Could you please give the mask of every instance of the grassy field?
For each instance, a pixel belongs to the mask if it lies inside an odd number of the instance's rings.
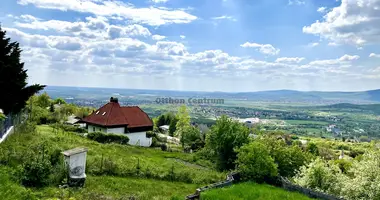
[[[204,200],[281,200],[309,200],[311,199],[299,193],[295,192],[289,192],[282,189],[267,185],[261,185],[254,183],[240,183],[242,184],[233,185],[229,187],[218,189],[208,191],[201,194],[201,199]]]
[[[150,174],[161,175],[167,174],[173,168],[175,172],[185,174],[192,177],[192,183],[199,184],[211,183],[223,179],[225,174],[214,171],[210,163],[203,160],[194,160],[193,154],[185,154],[181,152],[165,152],[158,149],[131,146],[127,145],[109,144],[101,144],[78,135],[74,133],[62,133],[64,132],[53,133],[53,128],[46,126],[38,126],[37,133],[26,135],[15,134],[0,147],[0,151],[4,152],[12,148],[17,152],[26,152],[31,148],[35,148],[44,145],[52,147],[56,149],[65,150],[77,147],[84,147],[88,148],[87,165],[87,172],[90,173],[97,171],[101,166],[103,161],[107,160],[114,164],[119,176],[127,176],[136,170],[138,164],[142,173],[149,171]],[[27,145],[16,145],[18,144],[29,144]]]
[[[194,154],[187,154],[180,152],[165,152],[160,149],[137,147],[127,145],[111,144],[101,144],[83,137],[74,133],[58,131],[58,133],[48,126],[38,126],[36,133],[16,133],[10,136],[5,142],[0,145],[0,193],[1,199],[34,199],[25,197],[29,195],[35,196],[39,199],[57,198],[64,199],[69,196],[79,199],[119,199],[122,197],[134,196],[140,199],[169,199],[172,197],[180,197],[181,200],[187,195],[194,192],[196,188],[211,183],[225,179],[225,173],[221,173],[214,170],[211,163],[203,160],[198,160],[194,159]],[[77,147],[86,147],[88,150],[86,173],[88,177],[85,188],[78,190],[74,190],[60,189],[56,186],[49,186],[37,189],[26,189],[14,180],[13,174],[16,167],[11,166],[20,166],[19,163],[31,156],[31,153],[36,152],[36,149],[53,149],[66,150]],[[177,178],[175,181],[165,181],[169,173],[174,173]],[[101,168],[105,169],[108,165],[112,174],[99,174]],[[1,165],[9,162],[14,164]],[[139,173],[137,173],[137,166],[139,166]]]
[[[85,187],[78,189],[68,188],[48,187],[37,189],[33,188],[29,190],[14,182],[9,175],[12,170],[5,167],[0,167],[0,193],[1,199],[11,200],[36,199],[68,199],[73,198],[70,200],[94,200],[127,199],[130,197],[135,197],[141,200],[152,200],[183,199],[186,195],[194,192],[197,187],[195,184],[190,184],[149,179],[131,178],[124,178],[108,176],[87,176]]]

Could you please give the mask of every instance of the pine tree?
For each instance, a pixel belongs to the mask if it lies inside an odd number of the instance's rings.
[[[18,42],[11,42],[11,38],[6,38],[6,31],[2,30],[0,25],[0,91],[1,95],[0,102],[0,108],[3,109],[5,114],[14,113],[18,113],[21,109],[25,107],[26,101],[33,95],[44,88],[46,86],[37,84],[27,86],[27,70],[24,69],[24,63],[20,61],[20,56],[21,50]]]

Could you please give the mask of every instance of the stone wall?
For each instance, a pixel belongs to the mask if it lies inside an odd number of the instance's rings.
[[[294,184],[287,179],[282,177],[280,177],[281,185],[282,183],[282,188],[289,191],[296,191],[310,197],[310,198],[314,198],[328,200],[344,200],[341,198],[339,198],[325,193],[314,191],[310,189],[302,187],[298,185]]]
[[[279,180],[274,182],[278,183],[274,186],[279,187],[281,187],[286,190],[289,191],[295,191],[305,195],[311,198],[321,199],[328,200],[342,200],[344,199],[340,198],[327,194],[320,192],[314,191],[310,189],[299,186],[295,184],[294,184],[287,179],[279,176]],[[187,196],[186,197],[187,200],[199,200],[202,192],[212,189],[225,187],[233,184],[240,181],[240,174],[235,172],[234,173],[228,174],[226,180],[208,185],[200,188],[196,189],[195,193]]]
[[[240,177],[239,173],[234,172],[229,174],[228,174],[225,181],[223,181],[211,184],[197,189],[196,190],[194,194],[191,194],[187,196],[186,197],[187,200],[199,200],[201,192],[203,192],[211,189],[220,188],[232,185],[233,183],[238,182],[240,181]]]

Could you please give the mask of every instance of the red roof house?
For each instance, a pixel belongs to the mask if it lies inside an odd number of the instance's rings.
[[[151,131],[153,128],[153,122],[146,113],[137,106],[132,106],[122,107],[118,102],[118,98],[111,98],[109,102],[98,109],[80,121],[87,124],[88,132],[102,132],[120,134],[126,134],[130,139],[130,143],[135,144],[135,142],[139,142],[142,147],[143,146],[147,146],[147,141],[145,140],[150,140],[149,145],[150,147],[151,138],[146,138],[146,131]],[[142,141],[146,145],[141,145]]]

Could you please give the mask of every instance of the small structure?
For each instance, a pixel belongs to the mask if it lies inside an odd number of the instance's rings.
[[[344,157],[344,152],[345,151],[341,150],[341,155],[340,153],[339,159],[343,159]]]
[[[169,125],[161,125],[163,126],[159,126],[159,129],[163,131],[165,133],[167,133],[169,130]]]
[[[71,187],[83,187],[86,177],[85,171],[86,161],[86,155],[88,150],[85,148],[76,148],[69,150],[62,152],[62,153],[65,157],[65,164],[67,168],[68,172],[68,185]]]

